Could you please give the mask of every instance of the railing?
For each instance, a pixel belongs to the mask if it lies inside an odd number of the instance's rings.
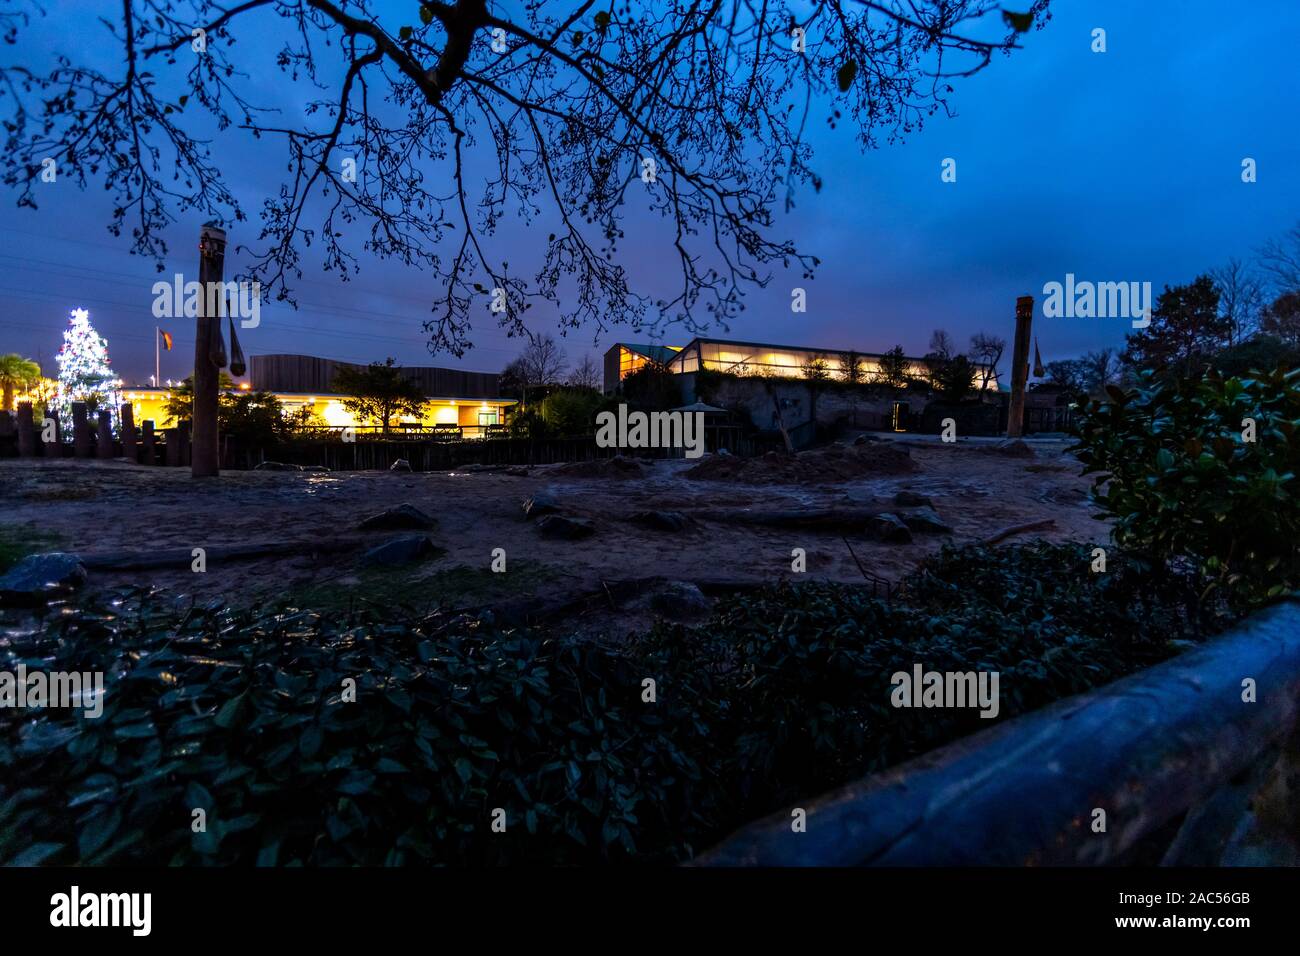
[[[806,830],[795,833],[789,808],[744,828],[695,861],[700,865],[1102,865],[1151,862],[1172,865],[1300,864],[1300,808],[1295,797],[1300,763],[1300,599],[1295,596],[1240,623],[1228,634],[1176,658],[1099,689],[1006,722],[805,803]]]
[[[503,425],[462,426],[451,424],[442,424],[430,426],[399,424],[385,429],[381,426],[309,426],[295,430],[295,437],[307,440],[340,441],[447,441],[478,440],[497,437],[507,437],[509,433],[508,427]]]

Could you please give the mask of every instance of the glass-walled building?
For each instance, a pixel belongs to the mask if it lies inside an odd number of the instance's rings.
[[[643,344],[615,343],[604,355],[603,380],[605,393],[610,394],[617,391],[620,383],[631,373],[653,361],[662,364],[667,364],[681,351],[681,347]]]
[[[820,362],[827,379],[845,381],[845,371],[855,359],[858,364],[858,380],[865,383],[873,382],[880,373],[884,354],[837,349],[824,349],[711,339],[696,338],[684,347],[616,343],[606,352],[604,362],[604,389],[607,394],[615,392],[626,376],[651,361],[664,363],[673,374],[692,374],[704,369],[744,376],[774,376],[805,379],[812,363]],[[905,356],[905,375],[920,379],[928,377],[929,364],[925,359]],[[976,388],[982,380],[982,364],[973,363],[976,373]]]
[[[669,363],[670,370],[681,375],[705,369],[740,375],[772,375],[784,377],[804,378],[811,363],[820,361],[831,379],[841,380],[854,356],[858,360],[862,380],[869,381],[879,371],[882,355],[875,353],[857,353],[846,350],[820,349],[697,338],[681,349]],[[906,357],[908,375],[924,378],[929,368],[923,359]]]

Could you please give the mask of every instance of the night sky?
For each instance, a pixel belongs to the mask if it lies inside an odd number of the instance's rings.
[[[790,236],[823,261],[813,283],[780,272],[721,337],[878,352],[900,343],[909,354],[924,354],[932,328],[946,327],[962,346],[980,329],[1011,337],[1014,300],[1072,272],[1081,280],[1177,283],[1254,249],[1300,220],[1300,137],[1297,133],[1294,76],[1300,2],[1272,0],[1239,8],[1208,0],[1154,3],[1102,0],[1054,4],[1051,24],[1024,37],[1024,49],[955,84],[955,118],[937,116],[906,142],[861,155],[848,130],[829,131],[821,109],[810,120],[824,189],[799,193],[793,214],[779,216],[775,236]],[[39,211],[19,210],[9,192],[0,206],[0,350],[37,358],[51,376],[69,310],[84,306],[109,345],[116,372],[133,384],[153,372],[152,262],[128,255],[128,241],[108,234],[110,200],[100,187],[81,192],[67,180],[41,187]],[[428,355],[421,326],[437,288],[430,274],[372,262],[349,284],[320,271],[309,249],[299,311],[277,304],[263,307],[261,328],[240,333],[246,353],[299,352],[361,362],[393,356],[400,362],[497,371],[519,350],[487,318],[464,360]],[[50,16],[0,57],[36,64],[57,50],[88,57],[104,33],[94,14],[119,16],[120,4],[51,2]],[[284,149],[232,131],[224,135],[229,180],[251,214],[279,181]],[[1043,319],[1034,322],[1045,362],[1122,342],[1130,323],[1121,319]],[[301,102],[269,61],[274,43],[245,42],[250,71],[268,81],[260,100],[291,111]],[[182,215],[167,237],[175,255],[163,275],[193,272],[199,217]],[[192,322],[162,323],[175,337],[177,350],[163,357],[163,377],[188,375],[193,355]],[[649,268],[668,251],[638,233],[633,215],[622,254]],[[596,344],[582,332],[563,340],[572,360],[630,336],[615,329]],[[503,234],[527,261],[531,231],[507,226]],[[790,289],[808,286],[808,314],[790,313]],[[1241,182],[1242,158],[1258,161],[1258,183]],[[1107,30],[1107,53],[1090,52],[1094,27]],[[941,162],[956,159],[957,183],[941,182]],[[535,328],[555,327],[536,309],[529,313]],[[666,344],[683,344],[690,336],[667,334]],[[405,15],[412,2],[391,5]]]

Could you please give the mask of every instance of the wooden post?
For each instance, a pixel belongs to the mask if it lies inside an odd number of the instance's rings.
[[[156,452],[156,442],[153,420],[143,420],[142,425],[143,464],[152,465],[157,465]]]
[[[191,462],[193,478],[219,475],[218,403],[219,391],[219,367],[212,359],[212,344],[220,333],[221,309],[216,307],[220,296],[213,293],[215,283],[219,285],[223,281],[226,234],[220,227],[210,223],[201,230],[199,276],[200,292],[196,328],[195,360],[193,382],[192,432]]]
[[[33,407],[30,401],[19,402],[17,408],[17,426],[18,448],[20,457],[33,457],[35,453],[35,436],[33,416]]]
[[[71,402],[73,422],[74,446],[74,453],[76,458],[87,458],[91,456],[91,431],[88,419],[86,404],[82,402]]]
[[[182,466],[190,466],[192,461],[191,423],[187,421],[179,423],[177,430],[177,442],[179,461]]]
[[[178,467],[182,465],[183,461],[180,448],[181,440],[179,426],[165,430],[165,466]]]
[[[1010,439],[1020,437],[1023,433],[1023,422],[1026,392],[1029,369],[1029,354],[1032,318],[1034,300],[1032,296],[1022,296],[1017,298],[1016,307],[1016,325],[1012,365],[1011,395],[1008,416],[1007,435]]]
[[[133,406],[129,403],[123,403],[120,408],[121,435],[123,456],[132,461],[138,461],[138,446],[134,418]]]
[[[111,411],[101,410],[98,414],[97,445],[97,458],[102,459],[110,459],[114,457],[114,442],[112,431]]]

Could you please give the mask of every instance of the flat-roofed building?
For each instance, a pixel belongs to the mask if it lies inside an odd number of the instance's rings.
[[[678,352],[668,363],[671,371],[678,374],[692,373],[704,369],[742,375],[772,375],[803,379],[810,364],[815,361],[821,361],[826,372],[832,379],[842,379],[853,358],[857,359],[863,379],[868,381],[880,371],[883,354],[848,350],[778,345],[715,339],[695,338]],[[923,378],[929,370],[929,364],[922,358],[905,357],[907,376]]]
[[[680,347],[649,344],[616,343],[605,353],[603,369],[603,389],[607,395],[617,391],[623,379],[633,372],[652,362],[667,364],[680,351]]]
[[[697,337],[684,346],[674,346],[615,343],[604,355],[604,389],[607,394],[615,392],[624,378],[651,361],[663,363],[673,374],[690,374],[704,369],[733,374],[805,378],[810,362],[819,361],[830,379],[843,380],[847,369],[856,358],[861,381],[870,382],[880,373],[884,353],[860,352],[852,350],[769,344]],[[905,374],[916,379],[925,378],[930,370],[929,363],[923,358],[904,356]],[[975,364],[977,388],[982,378],[982,365]]]
[[[360,420],[342,404],[348,396],[336,392],[333,383],[339,368],[363,366],[304,355],[251,355],[249,381],[238,385],[233,391],[271,391],[288,414],[308,412],[307,419],[329,428],[366,428],[379,424]],[[498,395],[498,375],[432,367],[403,367],[399,370],[418,383],[428,400],[421,417],[402,416],[389,423],[393,426],[456,426],[463,437],[484,437],[488,426],[503,425],[506,411],[517,402]],[[123,400],[132,403],[135,422],[151,420],[161,429],[175,424],[165,409],[174,391],[168,387],[122,387]]]

